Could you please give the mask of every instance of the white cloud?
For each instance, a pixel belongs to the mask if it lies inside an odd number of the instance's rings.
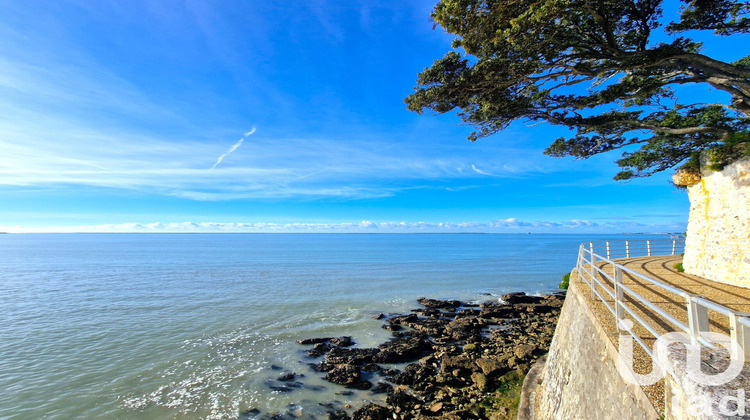
[[[554,221],[524,221],[513,217],[489,222],[423,222],[389,221],[377,222],[366,220],[358,222],[338,222],[318,223],[306,222],[284,223],[259,222],[178,222],[128,223],[56,227],[26,227],[0,226],[0,231],[16,233],[30,233],[43,232],[58,233],[81,232],[124,232],[147,233],[323,233],[493,233],[576,233],[665,232],[684,232],[684,223],[651,225],[628,222],[609,221],[599,224],[584,220]]]

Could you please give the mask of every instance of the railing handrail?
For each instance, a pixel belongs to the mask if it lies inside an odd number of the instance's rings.
[[[688,292],[657,280],[631,269],[616,263],[615,261],[606,258],[594,253],[591,253],[591,251],[584,248],[583,251],[589,253],[595,255],[598,261],[601,261],[619,266],[623,271],[647,281],[648,282],[670,292],[678,295],[682,297],[695,296],[699,296]]]
[[[618,262],[619,258],[611,258],[613,247],[621,245],[628,258],[659,255],[676,255],[678,251],[684,249],[684,237],[657,240],[643,239],[644,245],[639,245],[637,240],[625,240],[618,244],[612,241],[587,242],[580,245],[576,270],[581,278],[590,288],[593,299],[599,299],[615,317],[616,322],[624,320],[626,312],[657,339],[656,329],[636,314],[634,310],[627,306],[624,297],[626,293],[631,299],[659,315],[679,330],[689,334],[692,342],[714,347],[704,336],[709,330],[708,310],[711,310],[728,317],[729,329],[735,352],[742,352],[746,357],[750,357],[750,314],[733,310],[698,295],[660,281],[624,266]],[[622,273],[627,273],[635,278],[642,280],[663,290],[685,299],[688,324],[682,322],[622,283]],[[651,356],[653,351],[630,328],[628,331],[639,345]],[[605,291],[610,298],[614,299],[614,305],[610,305],[599,291]],[[611,276],[603,268],[609,264],[612,268]],[[600,275],[610,283],[606,285],[599,279]],[[605,256],[595,251],[595,249],[606,251]],[[644,249],[647,255],[639,255]],[[664,249],[669,251],[661,253]]]
[[[621,252],[620,258],[631,258],[635,256],[641,256],[664,255],[660,252],[665,248],[670,251],[673,256],[679,248],[684,248],[684,236],[680,235],[670,235],[669,239],[664,238],[652,239],[627,239],[620,241],[591,241],[583,244],[588,244],[589,250],[594,251],[595,245],[597,249],[602,248],[601,255],[606,255],[606,259],[612,259],[612,253],[617,252]],[[645,250],[642,255],[637,255],[639,250]],[[618,244],[622,247],[617,248]]]

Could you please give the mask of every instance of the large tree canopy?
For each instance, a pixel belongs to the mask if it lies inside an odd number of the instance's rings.
[[[750,55],[729,64],[701,53],[701,43],[680,34],[689,30],[709,31],[722,36],[750,32],[750,3],[726,0],[684,1],[672,23],[664,24],[661,0],[441,0],[433,10],[432,19],[449,33],[455,34],[454,49],[420,74],[415,92],[405,99],[408,109],[421,113],[427,108],[442,114],[457,108],[462,120],[477,128],[468,138],[472,140],[496,133],[517,120],[548,123],[570,127],[575,134],[554,140],[545,153],[554,156],[571,156],[582,158],[625,147],[625,151],[617,162],[622,169],[615,179],[645,176],[688,162],[701,151],[710,151],[715,163],[725,164],[750,153]],[[705,84],[728,94],[724,102],[689,101],[678,96],[680,86],[693,83]]]

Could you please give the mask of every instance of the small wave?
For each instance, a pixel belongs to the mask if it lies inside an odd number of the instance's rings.
[[[120,404],[125,409],[146,412],[152,408],[166,408],[173,412],[188,416],[212,419],[222,419],[237,418],[241,408],[258,404],[264,398],[259,391],[250,386],[253,376],[264,370],[263,353],[268,347],[278,346],[278,341],[269,336],[242,330],[184,341],[182,348],[185,354],[178,355],[185,359],[172,361],[166,367],[139,375],[154,378],[161,378],[160,384],[148,392],[123,396],[119,398]]]

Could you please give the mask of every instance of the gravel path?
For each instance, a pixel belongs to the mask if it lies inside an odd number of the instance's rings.
[[[617,260],[624,266],[654,279],[708,299],[731,309],[743,312],[750,312],[750,289],[715,282],[696,276],[677,272],[673,265],[683,262],[680,255],[670,256],[645,257]],[[624,273],[622,282],[628,287],[684,323],[688,323],[685,299],[651,284]],[[614,345],[618,346],[618,335],[623,332],[616,327],[614,315],[599,299],[591,300],[590,292],[586,294],[590,301],[590,306]],[[627,305],[661,334],[676,331],[675,327],[660,316],[634,301],[628,299],[626,294]],[[664,389],[663,380],[653,385],[642,388],[649,398],[658,412],[664,412]],[[634,370],[638,373],[649,373],[651,369],[651,357],[639,346],[635,344],[634,359]],[[727,317],[709,310],[710,330],[716,332],[729,333]],[[636,322],[633,330],[649,347],[653,347],[656,338]],[[576,282],[580,290],[589,290],[589,286],[579,279],[575,270],[571,276],[571,282]],[[600,281],[606,285],[609,290],[613,291],[611,282],[599,274]],[[612,269],[610,264],[602,264],[598,266],[611,275]],[[613,301],[606,292],[599,292],[613,308]],[[750,364],[746,363],[745,369],[750,369]],[[626,314],[626,318],[631,319],[630,315]]]

